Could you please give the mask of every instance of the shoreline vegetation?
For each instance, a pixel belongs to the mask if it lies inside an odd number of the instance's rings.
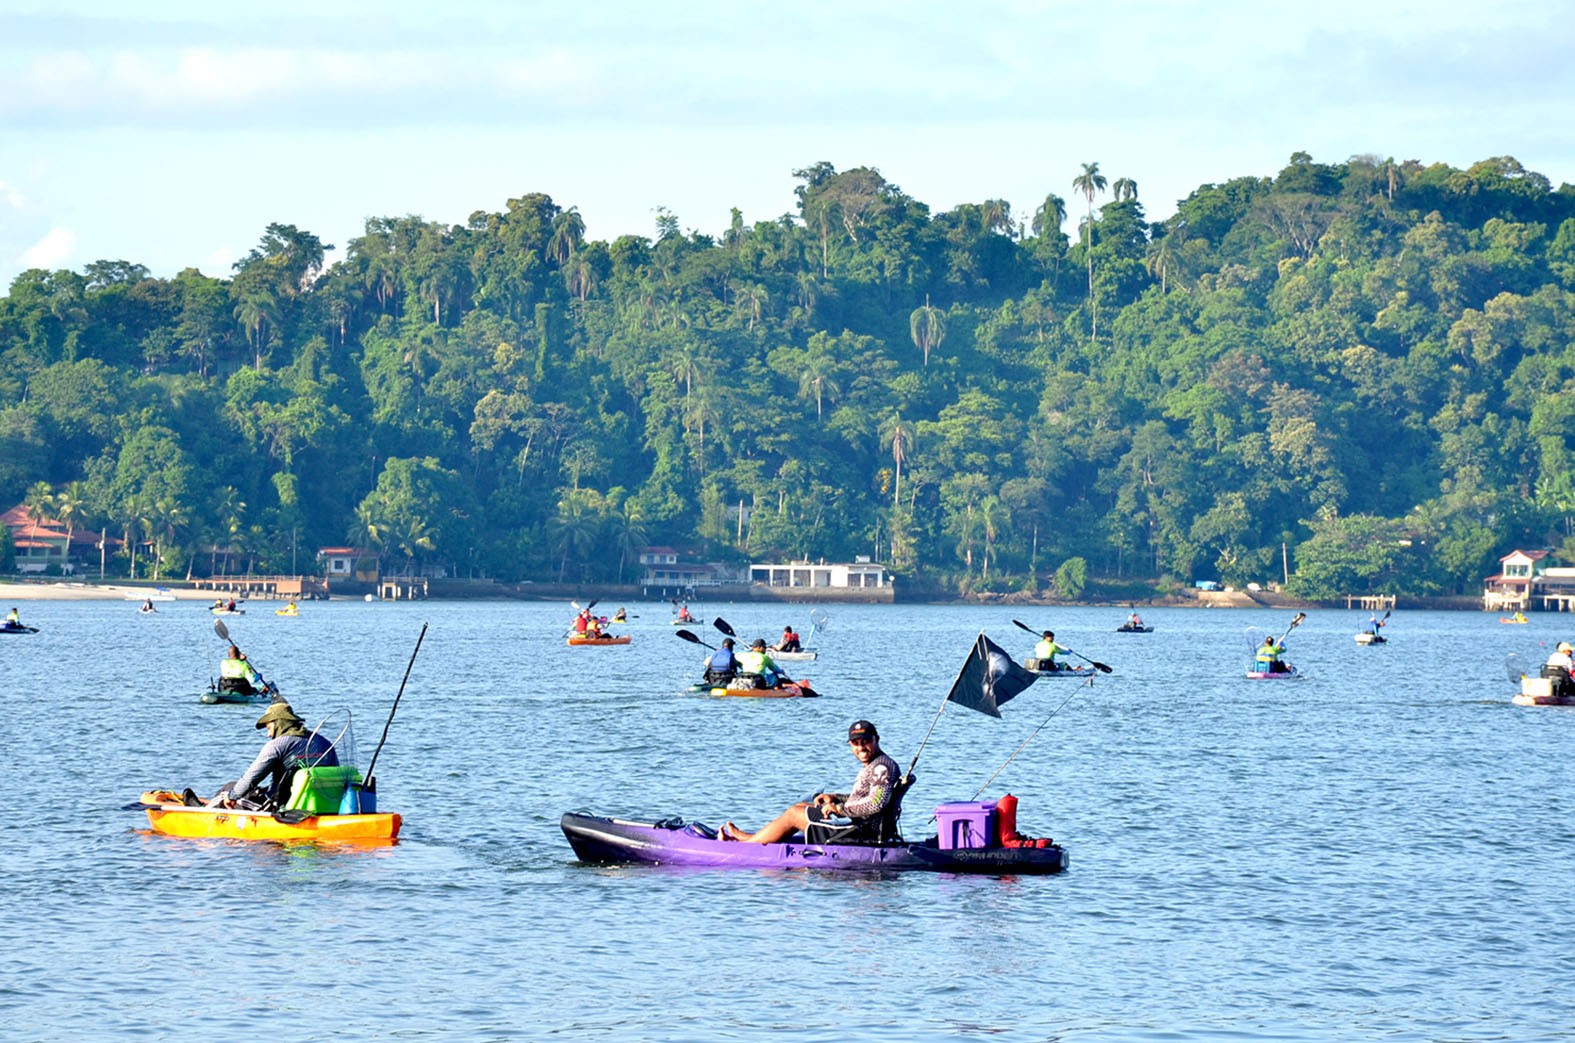
[[[1068,599],[1014,592],[981,592],[952,596],[898,597],[893,604],[1001,605],[1005,606],[1141,608],[1256,609],[1267,610],[1314,609],[1363,610],[1359,599],[1301,599],[1268,592],[1212,592],[1188,591],[1182,594],[1109,597],[1090,596]],[[51,580],[0,580],[0,605],[15,601],[125,601],[129,604],[157,593],[182,601],[210,603],[225,593],[209,587],[197,589],[178,581],[156,584]],[[539,584],[439,584],[422,601],[504,600],[561,601],[590,598],[645,603],[665,603],[671,599],[643,595],[637,589]],[[1452,597],[1396,595],[1395,610],[1485,611],[1479,597],[1457,596]],[[692,604],[785,603],[787,599],[751,597],[746,592],[731,592],[712,597],[697,595],[688,599]],[[793,597],[792,604],[868,603],[851,597]],[[281,603],[289,598],[251,594],[239,599]],[[330,601],[364,601],[364,593],[330,595]]]

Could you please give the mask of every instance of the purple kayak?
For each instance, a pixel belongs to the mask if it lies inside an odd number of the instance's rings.
[[[640,863],[721,868],[781,869],[812,869],[843,871],[927,871],[988,874],[1050,874],[1066,868],[1065,849],[1046,840],[1034,845],[1005,847],[988,840],[989,846],[941,848],[939,836],[921,842],[855,843],[805,843],[800,833],[784,843],[758,844],[722,840],[711,827],[674,818],[653,823],[628,821],[578,813],[566,813],[560,825],[579,860],[589,863]]]

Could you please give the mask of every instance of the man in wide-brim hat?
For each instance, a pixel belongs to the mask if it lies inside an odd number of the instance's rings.
[[[247,771],[236,781],[228,784],[206,803],[211,806],[258,808],[264,809],[277,807],[287,795],[287,786],[294,769],[305,766],[338,766],[337,755],[330,740],[307,729],[305,723],[287,702],[276,701],[267,708],[257,721],[255,727],[267,729],[269,738]]]

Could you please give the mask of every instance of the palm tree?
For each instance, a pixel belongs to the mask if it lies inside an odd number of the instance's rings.
[[[562,267],[583,242],[585,222],[575,207],[571,207],[555,216],[552,223],[552,234],[547,247],[548,256]]]
[[[1112,184],[1111,189],[1114,198],[1116,202],[1129,201],[1136,201],[1138,197],[1138,187],[1136,181],[1130,178],[1123,177],[1118,179]]]
[[[67,525],[67,553],[69,558],[71,541],[77,524],[86,520],[88,516],[88,493],[85,484],[80,481],[71,481],[54,498],[54,512],[59,521]]]
[[[1097,342],[1097,304],[1094,293],[1092,247],[1091,243],[1093,222],[1092,205],[1096,195],[1106,190],[1107,180],[1099,171],[1099,164],[1095,163],[1083,163],[1083,173],[1074,179],[1072,183],[1074,188],[1084,194],[1087,202],[1087,218],[1085,224],[1085,251],[1088,267],[1088,290],[1092,319],[1092,328],[1091,339]]]
[[[554,548],[561,552],[559,582],[563,582],[569,558],[582,559],[595,547],[601,522],[584,491],[572,493],[559,502],[557,514],[551,519],[549,526]]]
[[[749,316],[748,329],[753,330],[755,323],[761,319],[764,307],[769,299],[769,294],[765,287],[758,283],[751,282],[743,286],[737,293],[738,306],[744,310]]]
[[[1032,220],[1031,229],[1036,237],[1043,239],[1055,234],[1065,222],[1067,213],[1065,201],[1054,193],[1048,195],[1036,211]]]
[[[32,535],[36,538],[37,530],[41,522],[51,519],[56,502],[52,487],[48,482],[40,480],[34,483],[28,488],[24,501],[24,505],[29,513],[32,523]]]
[[[261,370],[263,350],[269,339],[269,330],[279,322],[279,306],[272,294],[264,286],[253,284],[235,292],[239,299],[234,309],[234,316],[246,331],[248,340],[254,352],[254,369]]]
[[[807,358],[803,369],[800,374],[799,397],[805,399],[813,395],[817,408],[817,420],[823,419],[822,404],[823,395],[834,398],[840,394],[840,387],[830,376],[831,369],[826,359],[812,355]]]
[[[175,500],[161,499],[156,501],[150,514],[149,521],[154,539],[154,562],[152,578],[156,581],[160,578],[165,548],[178,542],[180,532],[189,524],[189,516],[185,508]]]
[[[882,444],[890,444],[895,466],[894,497],[894,509],[900,506],[900,484],[903,464],[908,458],[913,445],[912,429],[894,412],[883,427],[881,438]]]
[[[639,553],[648,544],[648,536],[638,511],[626,500],[621,509],[611,515],[611,536],[613,544],[619,552],[618,583],[622,584],[625,568],[628,562],[638,557]]]
[[[926,367],[930,350],[943,342],[946,332],[945,314],[938,309],[931,306],[927,294],[924,306],[915,310],[910,316],[910,333],[915,346],[922,350]]]

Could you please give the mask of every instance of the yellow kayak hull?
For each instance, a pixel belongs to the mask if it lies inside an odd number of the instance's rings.
[[[397,839],[402,817],[395,813],[308,816],[296,823],[280,822],[272,813],[185,806],[178,795],[169,791],[149,791],[142,794],[151,830],[158,834],[177,837],[280,841],[313,841],[366,843],[391,842]]]

